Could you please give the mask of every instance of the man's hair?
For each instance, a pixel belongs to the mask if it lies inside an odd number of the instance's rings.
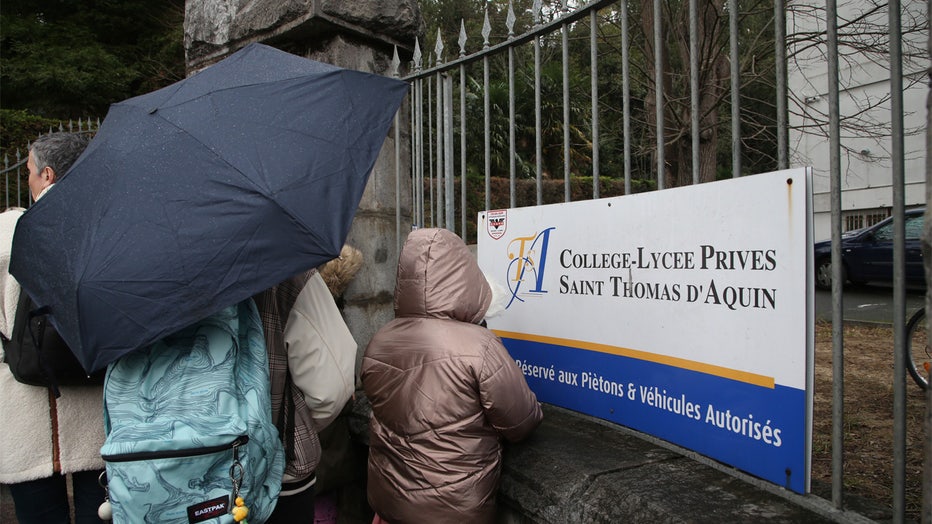
[[[41,172],[46,167],[50,167],[54,170],[57,181],[63,177],[85,149],[89,142],[89,138],[82,134],[66,132],[56,132],[41,136],[34,141],[30,147],[37,171]]]

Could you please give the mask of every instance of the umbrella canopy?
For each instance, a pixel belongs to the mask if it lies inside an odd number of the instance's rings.
[[[10,270],[37,304],[50,306],[51,320],[88,372],[102,368],[115,359],[303,271],[336,257],[343,246],[368,178],[407,87],[406,82],[315,62],[259,44],[252,44],[214,65],[169,87],[112,105],[95,138],[66,175],[22,216],[15,231]]]

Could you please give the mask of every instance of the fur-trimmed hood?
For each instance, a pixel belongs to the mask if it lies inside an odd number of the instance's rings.
[[[346,290],[348,286],[361,267],[363,262],[363,255],[358,249],[346,243],[341,250],[340,256],[328,262],[319,268],[319,272],[324,281],[335,299],[341,296]]]

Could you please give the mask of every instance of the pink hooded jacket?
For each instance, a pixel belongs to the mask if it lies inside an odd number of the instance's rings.
[[[410,233],[400,255],[395,293],[395,318],[374,335],[366,350],[361,371],[363,386],[372,406],[368,476],[368,500],[373,509],[390,524],[419,523],[474,523],[493,522],[502,455],[501,438],[516,442],[530,433],[542,420],[541,409],[517,365],[494,334],[480,325],[490,304],[492,292],[472,253],[458,236],[444,229],[421,229]]]

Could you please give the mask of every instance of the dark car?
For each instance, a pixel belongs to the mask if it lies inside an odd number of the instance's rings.
[[[875,281],[891,282],[893,278],[893,216],[870,227],[845,233],[842,237],[842,245],[843,277],[846,281],[857,284]],[[925,286],[925,277],[921,245],[924,216],[924,208],[905,211],[905,247],[906,269],[905,276],[907,284]],[[816,286],[821,289],[830,289],[832,276],[831,251],[831,241],[827,240],[814,244],[815,278]]]

